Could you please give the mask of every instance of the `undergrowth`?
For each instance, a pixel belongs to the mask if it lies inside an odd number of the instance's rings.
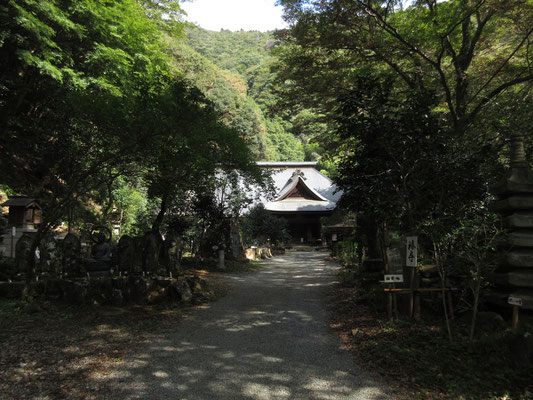
[[[533,325],[524,325],[518,332],[508,328],[480,331],[471,349],[468,344],[468,321],[459,319],[453,322],[453,342],[448,340],[441,316],[424,315],[422,321],[415,322],[405,318],[394,321],[386,320],[382,307],[376,307],[368,291],[353,287],[352,272],[342,271],[339,277],[341,281],[335,290],[331,311],[334,326],[343,337],[348,346],[369,370],[377,371],[395,388],[400,399],[405,399],[518,400],[533,399],[533,363],[531,357],[533,353]],[[350,284],[346,285],[345,277]]]

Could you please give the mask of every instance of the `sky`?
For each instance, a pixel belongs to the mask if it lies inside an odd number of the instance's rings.
[[[193,0],[184,2],[179,5],[188,13],[187,20],[196,24],[205,29],[217,31],[224,29],[235,31],[244,30],[248,30],[267,31],[287,27],[281,17],[282,13],[282,6],[275,6],[276,0]]]

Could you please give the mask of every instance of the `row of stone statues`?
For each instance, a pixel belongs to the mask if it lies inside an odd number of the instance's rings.
[[[67,234],[63,239],[56,240],[50,236],[42,240],[36,252],[32,255],[30,251],[33,238],[30,234],[24,234],[18,241],[15,248],[16,266],[10,271],[0,271],[0,280],[4,278],[15,279],[25,274],[30,257],[35,257],[35,275],[41,275],[46,274],[50,275],[75,277],[80,276],[109,276],[113,274],[130,274],[134,275],[151,274],[166,276],[181,274],[180,265],[182,241],[178,235],[171,231],[166,234],[164,238],[154,232],[148,232],[142,236],[134,237],[123,235],[116,244],[111,243],[111,234],[106,235],[105,230],[100,229],[95,235],[91,234],[92,244],[89,253],[76,235],[72,233]]]

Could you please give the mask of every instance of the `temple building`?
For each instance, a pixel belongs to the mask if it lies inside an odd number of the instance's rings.
[[[287,220],[289,229],[294,243],[316,244],[323,240],[320,217],[331,215],[335,209],[336,205],[342,194],[331,180],[316,169],[317,162],[258,162],[258,166],[271,170],[276,193],[272,200],[263,200],[266,210]]]

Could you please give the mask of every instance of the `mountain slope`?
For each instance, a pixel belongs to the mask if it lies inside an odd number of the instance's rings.
[[[279,161],[299,161],[305,158],[304,147],[300,141],[289,132],[290,124],[277,117],[268,116],[268,107],[273,101],[273,95],[268,89],[272,76],[269,66],[274,60],[269,50],[275,45],[271,33],[252,32],[208,31],[198,28],[189,28],[186,33],[190,40],[186,43],[169,39],[169,45],[177,65],[187,78],[192,82],[214,103],[221,114],[221,120],[238,130],[243,136],[247,137],[254,155],[258,160]]]

